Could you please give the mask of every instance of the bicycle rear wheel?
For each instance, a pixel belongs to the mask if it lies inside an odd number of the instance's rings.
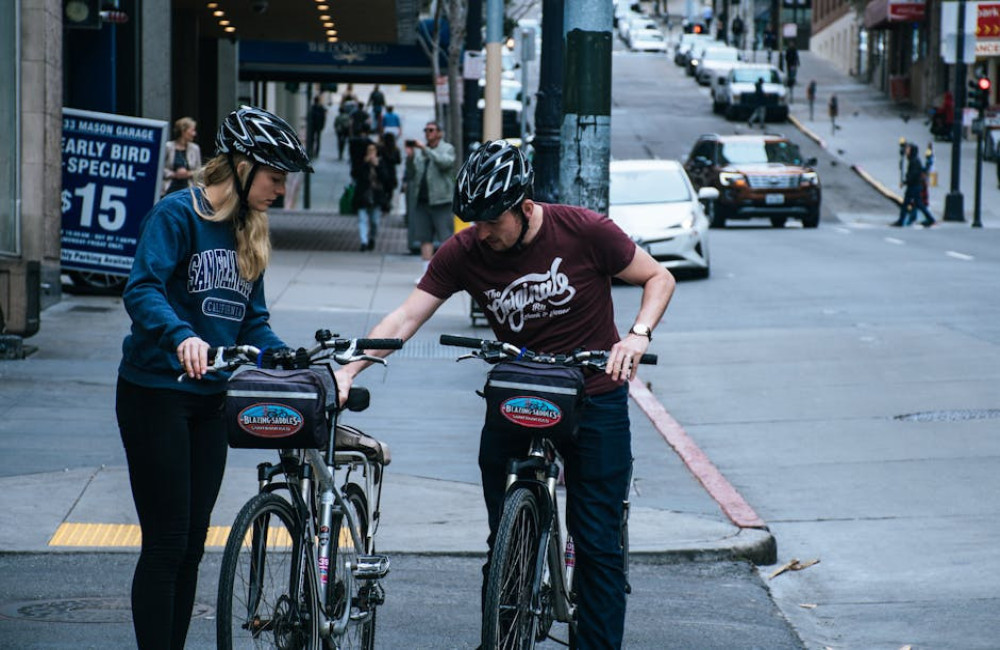
[[[243,507],[233,524],[224,553],[220,574],[217,608],[217,647],[224,650],[236,648],[278,648],[282,650],[316,650],[320,647],[314,570],[310,565],[303,545],[299,522],[293,507],[284,499],[274,494],[258,494]]]
[[[541,533],[537,500],[533,492],[525,488],[515,488],[505,499],[502,515],[494,545],[484,605],[482,639],[483,650],[529,650],[535,646],[536,618],[532,611],[532,594],[536,578],[535,573]]]
[[[355,547],[349,524],[344,515],[334,519],[332,540],[336,540],[335,554],[331,551],[331,561],[335,568],[331,573],[334,579],[329,592],[331,617],[335,621],[342,616],[346,608],[350,608],[351,622],[342,636],[336,639],[337,647],[341,650],[373,650],[374,644],[377,606],[382,602],[382,588],[378,582],[367,580],[351,580],[349,565],[356,563],[359,550]],[[351,519],[356,522],[362,543],[366,545],[368,514],[367,500],[362,489],[352,483],[345,488],[344,500]],[[362,552],[366,554],[374,552],[373,548],[363,548]]]

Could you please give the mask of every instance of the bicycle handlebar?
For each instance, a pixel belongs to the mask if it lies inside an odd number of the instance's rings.
[[[577,350],[572,353],[555,355],[530,351],[505,342],[442,334],[439,340],[442,345],[472,349],[476,351],[458,358],[479,358],[491,363],[496,363],[505,359],[519,358],[532,361],[557,365],[568,365],[587,366],[603,369],[607,361],[608,351],[596,350]],[[639,364],[655,364],[659,361],[657,355],[648,353],[641,356]]]
[[[381,357],[365,354],[365,350],[400,350],[405,342],[401,339],[385,338],[338,338],[339,334],[332,334],[329,330],[321,329],[315,333],[316,345],[309,348],[269,350],[263,350],[251,345],[209,347],[208,354],[210,365],[208,372],[231,370],[242,365],[256,365],[267,368],[282,368],[287,369],[304,368],[327,359],[332,359],[341,365],[363,360],[387,365],[387,361]],[[187,376],[183,374],[178,377],[178,381],[182,381]]]

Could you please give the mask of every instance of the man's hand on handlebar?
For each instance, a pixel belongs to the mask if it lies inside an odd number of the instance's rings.
[[[334,373],[338,392],[338,405],[343,406],[346,402],[351,388],[353,384],[354,375],[345,369],[342,368]]]
[[[615,381],[630,380],[635,378],[640,360],[650,345],[650,340],[643,336],[629,335],[615,344],[609,352],[607,364],[605,370]]]

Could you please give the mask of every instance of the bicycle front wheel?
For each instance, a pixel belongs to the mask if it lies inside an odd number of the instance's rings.
[[[503,511],[494,546],[488,579],[483,615],[482,646],[484,650],[529,650],[535,646],[536,618],[532,611],[532,599],[541,531],[537,498],[533,492],[525,488],[515,488],[505,499]]]
[[[367,500],[363,490],[354,484],[347,484],[343,495],[347,513],[334,518],[333,532],[336,542],[335,553],[331,553],[331,561],[334,565],[334,570],[330,572],[334,581],[330,589],[330,611],[333,621],[341,618],[347,608],[350,621],[345,631],[336,641],[339,650],[374,650],[374,644],[377,607],[382,601],[382,587],[378,582],[369,580],[352,580],[349,566],[357,562],[358,550],[355,546],[348,519],[355,521],[363,545],[367,544],[368,512]],[[374,553],[374,548],[361,548],[361,554]]]
[[[232,527],[224,553],[220,574],[217,608],[217,646],[222,650],[237,648],[277,648],[283,650],[317,650],[320,646],[317,612],[315,573],[310,565],[302,540],[301,525],[291,504],[276,494],[257,494],[242,508]]]

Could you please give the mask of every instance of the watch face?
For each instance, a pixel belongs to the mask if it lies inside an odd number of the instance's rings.
[[[89,10],[86,2],[79,0],[69,0],[65,5],[65,15],[71,22],[83,22],[88,18]]]

